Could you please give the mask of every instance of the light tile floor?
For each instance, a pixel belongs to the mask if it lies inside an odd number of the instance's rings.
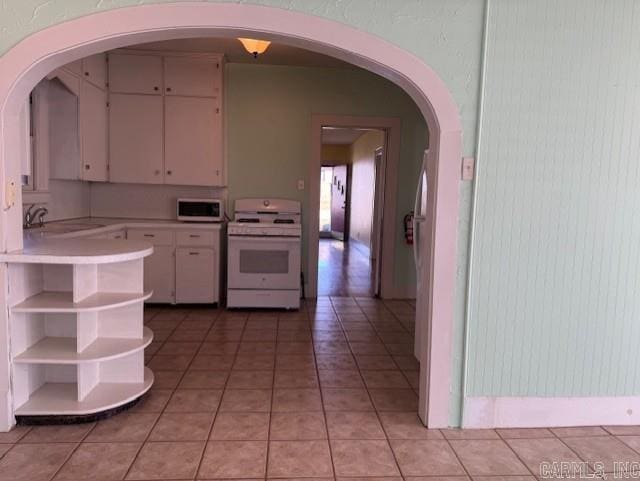
[[[306,304],[300,312],[253,312],[204,309],[153,308],[145,310],[146,323],[156,332],[156,340],[148,350],[149,362],[156,375],[156,385],[140,404],[129,411],[97,423],[69,426],[19,427],[8,433],[0,433],[0,481],[65,480],[69,481],[312,478],[317,480],[384,478],[389,481],[424,481],[427,475],[433,481],[476,481],[534,481],[542,461],[602,461],[608,472],[616,461],[640,461],[640,427],[609,427],[491,430],[426,430],[416,417],[418,366],[412,355],[413,306],[406,302],[337,297]]]

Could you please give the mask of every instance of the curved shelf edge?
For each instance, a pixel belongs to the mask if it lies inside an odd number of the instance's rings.
[[[12,312],[17,313],[66,313],[93,312],[122,307],[149,299],[152,295],[154,291],[147,291],[143,293],[114,293],[98,292],[77,303],[72,302],[72,292],[54,292],[46,291],[35,295],[16,305],[11,308]]]
[[[60,264],[106,264],[141,259],[153,253],[153,245],[147,242],[132,240],[90,239],[40,239],[40,240],[25,242],[24,248],[19,251],[0,254],[0,262],[15,263]]]
[[[144,381],[140,383],[100,383],[89,393],[83,401],[76,401],[77,383],[54,383],[46,384],[33,393],[28,401],[14,411],[16,416],[61,415],[82,415],[98,413],[122,406],[136,399],[146,393],[151,387],[154,381],[154,374],[149,368],[144,367]]]
[[[76,338],[45,338],[40,341],[25,351],[14,357],[13,362],[17,364],[59,364],[70,365],[106,361],[127,356],[141,350],[145,349],[153,340],[154,335],[152,330],[145,326],[143,330],[143,337],[139,339],[113,338],[99,338],[81,352],[76,352]]]

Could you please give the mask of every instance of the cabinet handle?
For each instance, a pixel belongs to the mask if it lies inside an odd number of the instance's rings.
[[[170,170],[168,170],[167,173],[168,175],[172,175],[172,171]]]
[[[90,166],[89,164],[85,164],[85,170],[90,170]]]
[[[90,75],[88,71],[85,71],[84,74],[85,76],[89,76]]]
[[[172,91],[171,87],[167,87],[166,90],[167,92],[171,92]]]
[[[160,174],[160,170],[155,170],[155,175],[159,175]]]
[[[154,91],[158,91],[159,89],[159,87],[157,86],[155,86],[153,87]]]
[[[192,238],[198,238],[202,237],[200,235],[190,234],[189,237]]]
[[[143,234],[144,237],[148,237],[152,238],[156,236],[153,234]]]
[[[189,255],[199,255],[199,252],[189,252]]]

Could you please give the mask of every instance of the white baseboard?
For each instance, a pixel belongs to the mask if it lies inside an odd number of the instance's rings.
[[[2,390],[0,393],[0,432],[8,432],[15,424],[15,419],[12,412],[11,405],[11,393],[7,390]]]
[[[604,425],[631,425],[640,424],[640,396],[621,397],[469,397],[465,399],[462,424],[464,428],[495,428],[560,427]]]

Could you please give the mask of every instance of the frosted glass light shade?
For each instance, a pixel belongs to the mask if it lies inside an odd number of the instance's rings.
[[[269,41],[255,39],[245,38],[237,38],[243,45],[246,50],[250,53],[254,55],[254,57],[265,52],[269,46],[271,42]]]

